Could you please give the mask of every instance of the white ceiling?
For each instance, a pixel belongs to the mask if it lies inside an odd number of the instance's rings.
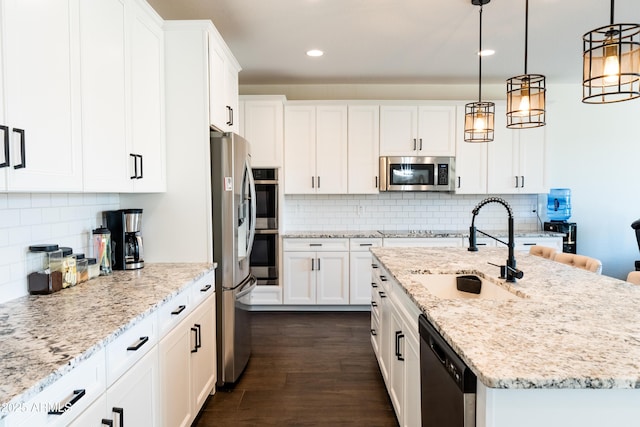
[[[164,19],[211,19],[241,64],[240,84],[420,83],[424,84],[475,83],[478,78],[478,40],[479,8],[466,0],[147,0]],[[577,83],[581,81],[582,36],[586,32],[609,23],[610,0],[529,0],[529,48],[528,73],[546,75],[548,83]],[[524,34],[525,0],[492,0],[483,10],[483,47],[496,49],[496,55],[483,59],[483,83],[502,83],[507,78],[524,73]],[[615,7],[615,23],[640,23],[640,0],[618,0]],[[311,48],[323,49],[326,54],[320,58],[309,58],[304,53]]]

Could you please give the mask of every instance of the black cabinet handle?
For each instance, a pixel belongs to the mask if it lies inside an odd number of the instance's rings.
[[[363,247],[370,247],[374,245],[371,243],[360,243],[360,246]]]
[[[416,150],[417,148],[417,142],[415,138],[413,138],[413,150]]]
[[[9,148],[10,142],[9,134],[9,130],[8,126],[0,125],[0,130],[3,131],[4,135],[4,152],[5,160],[4,162],[0,164],[0,168],[2,168],[10,166],[10,152]]]
[[[72,397],[65,403],[60,402],[56,408],[56,410],[51,410],[47,413],[50,415],[61,415],[68,410],[82,398],[86,393],[86,389],[73,390]]]
[[[110,426],[108,427],[113,427],[113,420],[107,419],[102,419],[101,421],[101,425]]]
[[[211,290],[212,285],[211,284],[207,284],[207,285],[202,288],[201,288],[200,292],[207,292],[210,288]]]
[[[133,176],[130,176],[130,179],[137,179],[138,172],[137,171],[137,156],[134,154],[130,153],[129,155],[133,158],[134,164],[134,172]]]
[[[201,326],[200,324],[194,324],[197,330],[196,337],[196,343],[195,348],[198,349],[202,347],[202,343]]]
[[[377,331],[374,329],[369,330],[371,331],[371,335],[374,336],[378,335],[377,334]]]
[[[233,108],[230,107],[230,125],[233,126],[234,124],[234,113]]]
[[[374,282],[371,283],[371,284],[373,288],[377,288],[379,286]]]
[[[419,150],[422,150],[423,148],[422,138],[420,138],[419,141]]]
[[[198,330],[194,327],[190,327],[191,331],[195,333],[195,346],[191,351],[191,353],[194,353],[198,351]]]
[[[515,181],[516,183],[515,188],[519,188],[519,177],[517,176],[515,176]]]
[[[381,281],[385,281],[386,283],[387,279],[386,276],[382,275],[380,277]]]
[[[401,332],[403,331],[397,331],[395,332],[396,340],[395,345],[396,349],[395,354],[398,360],[400,361],[404,361],[404,358],[400,350],[400,339],[402,339],[406,336]]]
[[[23,129],[13,128],[13,132],[18,133],[20,136],[20,141],[21,163],[15,165],[13,169],[19,169],[24,168],[26,167],[25,136],[25,132]]]
[[[376,176],[375,179],[375,188],[378,188],[378,176]]]
[[[312,176],[312,188],[315,188],[314,181],[315,183],[315,177]]]
[[[134,343],[128,347],[127,346],[127,351],[136,351],[142,347],[143,345],[149,341],[149,337],[148,336],[145,336],[141,337]]]
[[[321,263],[320,265],[320,260],[318,257],[317,262],[317,270],[320,271],[321,267],[320,268]]]
[[[379,291],[379,296],[382,298],[386,298],[386,296],[385,292]]]
[[[458,176],[458,183],[457,188],[461,188],[461,178],[462,177]]]
[[[375,269],[379,268],[379,266],[377,264],[373,263],[372,262],[371,267]]]
[[[521,188],[524,188],[525,186],[525,177],[523,176],[521,176]]]
[[[309,246],[312,247],[321,247],[322,245],[322,243],[310,243]]]
[[[228,115],[227,113],[227,115],[228,119],[226,123],[226,125],[227,125],[231,126],[233,123],[233,111],[231,107],[227,105],[226,107]]]
[[[320,176],[317,176],[317,185],[318,189],[320,188],[321,184],[320,180]]]
[[[186,307],[185,305],[181,305],[176,309],[171,312],[172,315],[178,315],[187,308]]]
[[[378,306],[377,302],[373,301],[371,303],[372,307],[378,307]]]
[[[138,177],[137,175],[137,179],[142,179],[143,177],[143,157],[142,155],[138,155],[138,156],[140,160],[140,173]]]
[[[119,427],[124,427],[124,409],[120,407],[113,407],[112,410],[112,412],[118,414],[119,416]]]
[[[311,262],[311,271],[314,271],[315,270],[314,265],[314,260],[312,257]]]

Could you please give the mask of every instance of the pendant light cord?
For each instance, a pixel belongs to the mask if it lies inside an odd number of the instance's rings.
[[[482,62],[482,17],[483,7],[481,3],[479,14],[479,49],[478,53],[479,61],[479,70],[478,77],[479,75],[478,92],[478,102],[481,103],[481,84]]]
[[[529,2],[530,1],[526,0],[525,5],[525,39],[524,60],[524,75],[527,75],[527,69],[528,49],[528,12],[529,8],[528,7]]]
[[[610,17],[610,23],[612,27],[614,24],[614,6],[615,0],[611,0]]]

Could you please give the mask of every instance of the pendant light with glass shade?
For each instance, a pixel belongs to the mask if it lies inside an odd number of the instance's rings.
[[[482,50],[482,17],[483,5],[488,4],[491,0],[471,0],[471,3],[476,6],[480,6],[479,13],[479,44],[478,59],[479,63],[478,80],[478,101],[465,104],[465,119],[464,140],[467,142],[489,142],[494,140],[494,128],[495,106],[494,102],[484,102],[481,100]]]
[[[529,1],[525,0],[525,39],[524,62],[524,74],[511,78],[507,80],[507,128],[518,129],[539,127],[545,125],[546,94],[546,79],[544,75],[536,74],[528,74],[527,70],[528,52],[528,19]]]
[[[607,103],[624,101],[640,97],[640,24],[614,24],[614,0],[611,0],[610,19],[610,24],[590,31],[583,36],[583,103]]]

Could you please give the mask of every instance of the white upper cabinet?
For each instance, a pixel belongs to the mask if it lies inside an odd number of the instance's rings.
[[[464,122],[465,106],[458,106],[458,119],[459,129],[457,129],[457,134],[455,172],[456,176],[455,189],[455,194],[487,194],[487,155],[488,145],[494,142],[484,143],[469,143],[464,141]]]
[[[3,146],[0,150],[0,191],[44,191],[49,192],[82,190],[82,159],[80,117],[78,22],[79,0],[58,0],[40,1],[4,0],[2,4],[0,35],[3,42],[1,56],[3,66],[0,77],[3,83],[2,91],[4,111],[0,108],[0,140]]]
[[[545,139],[545,127],[518,130],[506,129],[505,107],[496,105],[495,124],[495,138],[493,142],[488,143],[488,194],[508,194],[521,193],[538,194],[547,192],[546,184],[545,161],[546,146]]]
[[[456,105],[381,105],[380,110],[380,156],[455,156],[456,114]]]
[[[285,167],[284,171],[285,189],[285,194],[343,194],[347,192],[347,105],[286,105],[285,110]]]
[[[139,1],[134,1],[131,28],[131,52],[130,56],[131,84],[131,147],[128,153],[130,160],[130,178],[133,183],[133,190],[137,192],[158,192],[166,190],[165,163],[164,70],[164,38],[162,28],[162,21],[148,5]]]
[[[239,102],[238,97],[238,74],[241,68],[216,29],[212,27],[209,33],[209,72],[210,124],[219,129],[225,132],[239,132],[238,117],[239,114],[238,109]]]
[[[348,110],[348,194],[373,194],[378,193],[379,185],[379,105],[349,105]]]
[[[126,7],[123,0],[97,0],[90,2],[80,2],[80,17],[82,109],[83,173],[84,190],[89,191],[105,191],[124,192],[131,189],[131,181],[129,177],[127,143],[127,117],[130,110],[127,102],[126,83],[128,77],[126,73],[125,49]]]
[[[284,96],[247,96],[241,98],[241,103],[240,132],[251,145],[251,159],[252,167],[283,167],[284,131]]]

